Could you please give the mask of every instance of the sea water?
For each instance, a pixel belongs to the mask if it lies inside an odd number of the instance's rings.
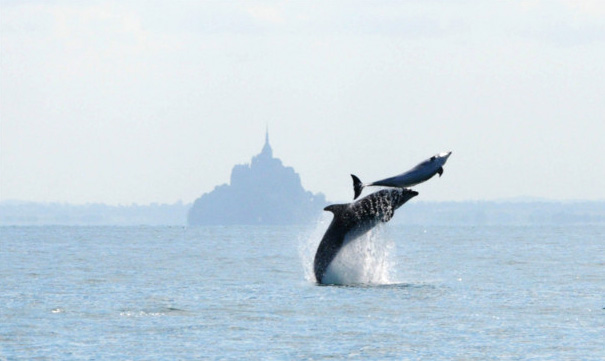
[[[383,226],[347,246],[338,262],[345,286],[318,286],[312,276],[312,257],[327,224],[321,221],[308,227],[0,227],[0,360],[325,360],[329,359],[376,360],[605,360],[605,225],[565,226]]]

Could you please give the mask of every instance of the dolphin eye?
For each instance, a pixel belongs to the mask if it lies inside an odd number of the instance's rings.
[[[436,158],[437,157],[433,156],[430,158],[430,161],[434,161]]]

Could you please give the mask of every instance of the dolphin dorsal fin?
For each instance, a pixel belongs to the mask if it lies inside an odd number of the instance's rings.
[[[338,214],[343,212],[349,205],[350,204],[332,204],[334,205],[330,205],[324,208],[325,211],[329,211],[333,213],[334,215],[338,215]]]

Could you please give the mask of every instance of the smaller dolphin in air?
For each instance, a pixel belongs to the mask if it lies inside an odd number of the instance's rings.
[[[413,186],[429,179],[436,174],[443,175],[443,167],[452,152],[450,151],[437,154],[426,160],[420,163],[410,170],[396,176],[377,181],[367,184],[362,183],[360,179],[355,175],[351,174],[353,180],[354,194],[354,199],[356,199],[361,193],[364,187],[369,186],[380,186],[404,188]]]

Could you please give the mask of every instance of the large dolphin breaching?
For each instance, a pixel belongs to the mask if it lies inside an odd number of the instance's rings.
[[[353,203],[329,205],[324,210],[332,212],[334,216],[318,247],[314,261],[314,273],[318,283],[324,283],[324,276],[327,269],[345,243],[350,241],[366,233],[381,222],[388,222],[393,216],[396,209],[419,193],[406,189],[390,189],[377,191]]]
[[[379,224],[387,222],[393,218],[395,210],[420,193],[406,188],[425,181],[437,174],[441,175],[443,171],[443,166],[452,152],[445,152],[436,155],[422,162],[410,170],[399,175],[363,185],[356,176],[352,175],[354,182],[355,199],[359,196],[364,186],[384,186],[393,188],[380,190],[352,203],[329,205],[323,209],[333,213],[333,218],[317,249],[313,264],[313,269],[316,280],[319,284],[329,283],[325,276],[328,269],[343,247],[366,233]]]

